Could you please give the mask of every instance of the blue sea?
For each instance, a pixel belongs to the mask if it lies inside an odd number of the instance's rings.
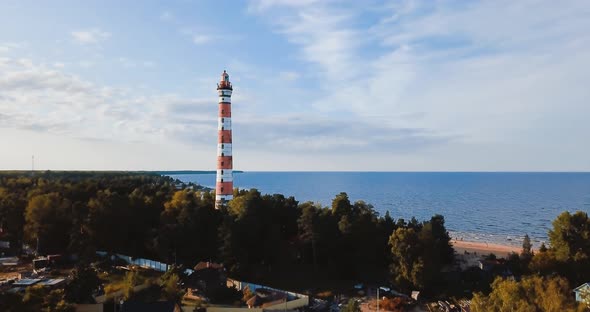
[[[553,220],[563,211],[574,212],[578,210],[590,212],[590,173],[544,173],[414,172],[246,172],[234,174],[234,186],[243,189],[257,188],[262,193],[272,194],[277,193],[295,197],[300,202],[309,201],[318,202],[328,207],[335,195],[341,192],[347,192],[351,201],[362,200],[373,205],[382,216],[387,210],[394,219],[403,218],[407,220],[414,216],[419,220],[425,220],[436,214],[442,214],[445,218],[447,227],[453,237],[471,241],[482,241],[520,245],[525,234],[531,237],[535,246],[547,240],[547,233]],[[216,174],[185,174],[171,176],[186,182],[193,182],[214,188]]]

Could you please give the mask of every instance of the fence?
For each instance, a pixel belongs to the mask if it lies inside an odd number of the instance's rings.
[[[168,264],[148,259],[138,258],[134,258],[126,255],[118,254],[113,254],[112,256],[120,259],[124,261],[128,264],[140,266],[141,267],[153,269],[162,272],[166,272],[170,266]],[[107,252],[97,251],[97,255],[102,256],[107,256],[108,254]]]
[[[304,307],[309,305],[309,297],[305,296],[294,300],[289,301],[270,306],[264,308],[264,310],[292,310]]]
[[[242,291],[242,290],[247,287],[253,292],[257,289],[266,289],[278,292],[285,293],[292,297],[299,298],[306,298],[309,296],[302,294],[288,291],[274,288],[262,285],[240,281],[229,278],[227,278],[227,286],[230,287],[235,287],[238,291]]]

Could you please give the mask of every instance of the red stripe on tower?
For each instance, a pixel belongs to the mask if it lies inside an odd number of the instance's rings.
[[[228,75],[225,70],[221,75],[221,79],[217,86],[219,100],[218,129],[217,165],[216,186],[216,208],[220,208],[233,198],[233,173],[232,140],[231,117],[231,97],[233,89]]]

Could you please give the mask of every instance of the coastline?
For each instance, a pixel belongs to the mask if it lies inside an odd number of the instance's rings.
[[[521,247],[516,246],[512,245],[506,245],[495,243],[465,241],[453,239],[452,238],[451,243],[455,251],[460,255],[466,252],[471,253],[476,253],[480,255],[487,255],[492,253],[499,257],[507,257],[511,252],[520,253]]]

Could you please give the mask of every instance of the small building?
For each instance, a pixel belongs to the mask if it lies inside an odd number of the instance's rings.
[[[478,261],[478,267],[483,271],[489,272],[491,271],[502,264],[499,260],[495,259],[485,259],[487,260],[482,260]]]
[[[246,302],[249,308],[266,308],[279,305],[280,304],[285,304],[293,298],[289,298],[288,294],[278,291],[269,289],[259,288],[255,290],[255,295]]]
[[[19,264],[20,262],[19,258],[17,257],[0,257],[0,266],[15,266]]]
[[[37,258],[36,258],[32,261],[34,270],[37,271],[47,268],[50,264],[49,259],[46,257],[39,257]]]
[[[224,265],[216,263],[208,261],[207,262],[201,261],[203,262],[199,262],[194,268],[194,271],[199,271],[205,269],[209,269],[222,270]]]
[[[254,295],[252,298],[248,299],[246,303],[248,307],[249,308],[251,309],[262,305],[264,303],[261,297],[257,295]]]
[[[584,293],[589,294],[586,296],[590,296],[590,282],[587,282],[575,288],[573,291],[575,295],[576,302],[579,302],[590,303],[589,298],[584,299],[583,297]]]
[[[225,287],[227,275],[226,274],[225,268],[220,264],[209,262],[200,262],[195,266],[193,271],[185,278],[184,282],[187,288],[187,295],[192,298],[207,301],[207,298],[218,290]]]
[[[478,263],[479,268],[483,271],[494,276],[501,276],[505,278],[514,278],[513,274],[507,266],[505,259],[489,259],[485,260],[480,260]]]

